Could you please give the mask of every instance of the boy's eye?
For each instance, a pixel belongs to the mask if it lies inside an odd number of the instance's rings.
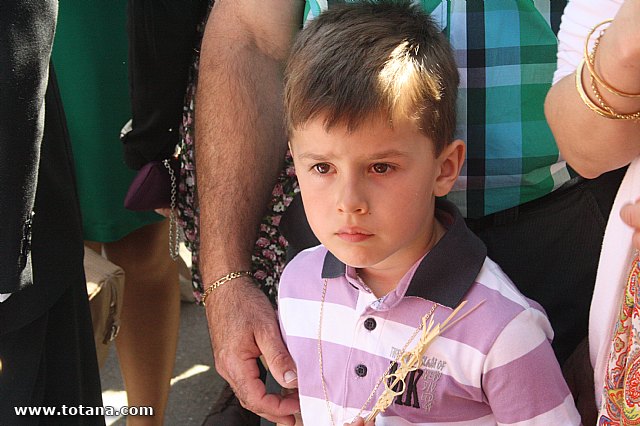
[[[330,169],[330,165],[326,163],[320,163],[313,166],[313,167],[317,173],[321,174],[325,174],[329,173]]]
[[[388,172],[390,168],[390,165],[385,163],[377,163],[372,166],[372,169],[375,173],[379,174],[383,174]]]

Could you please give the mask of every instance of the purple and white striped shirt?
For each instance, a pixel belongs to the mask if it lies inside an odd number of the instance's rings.
[[[282,334],[297,366],[300,399],[303,422],[307,426],[331,424],[321,383],[317,345],[320,303],[324,279],[328,283],[323,316],[322,342],[325,382],[335,424],[340,425],[353,420],[377,383],[420,323],[421,318],[436,303],[433,320],[440,324],[463,299],[469,301],[459,315],[483,301],[480,307],[434,340],[427,350],[420,369],[406,376],[406,390],[376,420],[376,425],[579,425],[580,418],[550,345],[553,332],[545,314],[539,305],[523,296],[494,262],[487,258],[485,246],[465,225],[457,210],[450,203],[438,201],[438,217],[449,230],[436,246],[407,272],[394,291],[379,300],[357,276],[354,268],[344,265],[322,246],[304,251],[291,261],[282,275],[279,292],[279,312]],[[382,383],[363,414],[367,414],[384,389]],[[408,348],[414,348],[417,336]]]

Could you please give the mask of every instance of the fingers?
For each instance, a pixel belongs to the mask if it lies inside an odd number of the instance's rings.
[[[297,393],[289,395],[283,397],[275,394],[266,393],[266,389],[263,382],[258,377],[256,379],[244,384],[243,388],[234,389],[243,407],[267,419],[272,422],[290,426],[295,425],[295,419],[293,414],[300,411]]]
[[[227,367],[222,375],[232,387],[236,396],[243,407],[275,423],[280,423],[286,425],[294,425],[293,413],[299,412],[299,403],[297,400],[297,394],[283,397],[273,394],[267,394],[265,385],[259,377],[259,371],[256,358],[249,358],[242,360],[226,361]]]
[[[296,367],[282,339],[277,323],[267,324],[266,323],[262,333],[256,334],[256,341],[263,355],[269,369],[271,373],[278,383],[285,388],[297,388],[297,376]]]
[[[253,364],[260,354],[260,350],[256,344],[255,333],[255,327],[262,323],[263,319],[275,318],[275,314],[271,305],[262,292],[256,288],[251,280],[236,279],[217,289],[208,297],[206,303],[207,319],[218,372],[233,385],[232,380],[233,376],[244,377],[244,373],[238,369],[245,367],[242,362],[251,359]],[[227,372],[230,368],[239,373],[235,374]],[[235,367],[229,367],[236,363],[241,363]]]
[[[284,396],[268,394],[264,384],[259,377],[258,358],[263,352],[269,367],[271,362],[280,369],[285,368],[292,369],[293,363],[283,344],[274,310],[264,294],[249,280],[245,282],[239,278],[225,287],[220,288],[207,299],[207,314],[215,357],[216,368],[220,374],[230,384],[243,407],[273,422],[289,425],[294,425],[293,413],[299,412],[299,402],[296,394]]]
[[[623,221],[628,225],[634,228],[633,245],[636,249],[640,249],[640,201],[636,201],[635,203],[626,205],[621,209],[620,214]]]
[[[636,201],[635,203],[628,204],[621,209],[620,215],[624,222],[630,226],[635,227],[633,228],[640,229],[640,201]]]

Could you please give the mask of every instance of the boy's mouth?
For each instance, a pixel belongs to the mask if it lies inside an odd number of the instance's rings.
[[[339,229],[335,234],[341,239],[348,242],[359,242],[364,241],[370,238],[374,235],[363,229],[355,227],[347,227]]]

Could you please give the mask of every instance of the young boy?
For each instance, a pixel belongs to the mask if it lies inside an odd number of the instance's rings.
[[[541,307],[521,295],[496,264],[486,257],[485,245],[467,229],[455,206],[441,199],[453,186],[465,158],[464,142],[454,139],[456,91],[459,79],[450,46],[429,17],[410,1],[382,1],[340,5],[326,12],[302,31],[292,50],[285,76],[285,107],[291,147],[307,219],[322,245],[300,253],[284,270],[279,288],[279,313],[283,337],[297,366],[302,418],[306,426],[342,424],[367,415],[389,384],[397,393],[389,407],[376,418],[376,425],[421,424],[492,425],[497,424],[540,425],[575,425],[581,422],[550,345],[553,332]],[[389,376],[397,370],[399,355],[414,348],[424,330],[419,327],[424,316],[441,324],[463,300],[468,302],[455,317],[463,318],[430,343],[417,369],[407,374],[403,384],[392,385]]]

